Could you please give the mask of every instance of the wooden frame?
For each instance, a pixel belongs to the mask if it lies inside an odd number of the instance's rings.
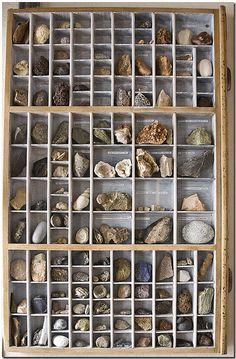
[[[61,8],[9,10],[8,17],[6,65],[4,131],[4,169],[3,188],[4,192],[3,205],[3,241],[4,275],[3,281],[4,291],[4,352],[10,355],[32,355],[43,356],[47,355],[56,356],[105,356],[132,356],[143,355],[153,357],[157,355],[179,355],[183,353],[187,356],[193,354],[206,354],[210,355],[217,354],[225,354],[227,350],[227,342],[226,338],[227,324],[227,250],[228,234],[227,211],[228,200],[227,179],[227,127],[226,74],[225,49],[226,25],[225,8],[221,6],[219,10],[205,9],[180,9],[148,8],[148,11],[170,12],[213,13],[215,21],[215,58],[219,59],[216,63],[215,79],[216,97],[216,107],[202,109],[198,108],[179,107],[163,108],[145,108],[93,106],[83,107],[79,106],[63,107],[16,107],[10,105],[11,47],[13,13],[25,12],[59,12]],[[8,273],[9,263],[8,250],[68,250],[74,249],[97,250],[105,250],[102,246],[92,244],[84,246],[70,244],[58,246],[51,244],[20,244],[8,243],[9,227],[8,212],[9,174],[9,113],[30,112],[60,112],[128,112],[132,113],[149,112],[166,112],[187,113],[191,112],[198,113],[216,113],[216,148],[218,148],[216,156],[217,160],[217,233],[216,244],[210,245],[203,245],[202,249],[215,250],[217,258],[216,283],[216,338],[216,344],[214,348],[181,348],[161,349],[145,348],[125,349],[121,350],[117,348],[102,350],[96,348],[90,349],[84,349],[68,348],[63,350],[55,348],[13,347],[9,346],[9,288]],[[131,244],[116,246],[115,250],[160,250],[164,249],[171,250],[202,250],[200,245],[184,245],[184,249],[181,244],[146,246]],[[90,12],[99,10],[92,8],[63,8],[63,11]],[[113,6],[113,8],[99,8],[100,11],[114,11],[120,9]],[[126,8],[126,11],[144,11],[139,8]],[[107,245],[106,250],[111,250],[115,247]]]

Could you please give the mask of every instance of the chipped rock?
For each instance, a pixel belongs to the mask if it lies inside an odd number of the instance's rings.
[[[38,91],[34,94],[33,99],[33,105],[36,106],[47,106],[48,104],[48,95],[46,91],[45,90],[41,90],[39,91]]]
[[[137,282],[147,282],[151,281],[152,277],[152,265],[149,263],[142,261],[141,261],[135,264],[135,278]]]
[[[212,309],[212,304],[214,293],[214,289],[210,287],[206,288],[204,288],[204,290],[199,292],[198,295],[198,313],[199,315],[203,315],[211,313]]]
[[[74,294],[76,298],[84,299],[88,298],[89,294],[89,292],[87,288],[79,287],[77,287],[76,289],[75,287]]]
[[[193,44],[198,45],[211,45],[213,41],[212,38],[212,36],[208,33],[204,31],[205,32],[202,32],[195,36],[193,36],[192,41]]]
[[[25,76],[29,74],[29,66],[28,61],[24,60],[22,60],[20,61],[13,66],[13,70],[14,74],[21,76]]]
[[[157,301],[156,308],[156,314],[161,314],[159,315],[167,314],[171,313],[172,309],[172,302],[170,301],[159,301],[158,303]]]
[[[139,338],[136,343],[136,347],[148,347],[150,345],[151,341],[151,337],[139,337]]]
[[[130,328],[130,324],[125,320],[121,319],[117,319],[114,324],[114,328],[118,330],[126,330]]]
[[[170,235],[172,231],[172,218],[168,217],[163,217],[149,225],[145,230],[141,231],[140,236],[143,236],[143,241],[148,244],[158,243],[162,243],[167,241],[170,237]]]
[[[158,281],[162,281],[166,279],[172,278],[174,274],[172,264],[172,258],[170,254],[165,254],[161,261],[157,271],[157,279]]]
[[[160,169],[161,177],[168,177],[172,176],[173,166],[172,164],[173,160],[171,157],[168,157],[164,155],[162,155],[160,159]]]
[[[108,348],[110,345],[110,337],[108,336],[101,336],[97,338],[95,343],[96,347],[101,348]]]
[[[37,122],[36,122],[31,131],[31,138],[33,143],[38,144],[46,144],[48,141],[48,128],[47,124],[41,121]]]
[[[178,281],[181,282],[187,282],[191,280],[191,278],[190,273],[186,270],[179,270],[178,273]]]
[[[122,124],[116,129],[115,130],[115,136],[118,143],[127,144],[131,142],[131,127],[127,124]]]
[[[20,210],[25,206],[26,202],[26,187],[21,187],[16,190],[15,198],[14,196],[14,198],[10,200],[10,204],[12,208],[16,210]]]
[[[132,199],[130,195],[130,194],[117,191],[118,192],[109,192],[98,194],[96,198],[97,203],[102,206],[105,211],[130,211],[132,207]]]
[[[85,312],[86,305],[82,303],[81,303],[74,305],[72,309],[73,311],[73,313],[78,314],[84,314]]]
[[[59,268],[55,267],[57,268],[51,268],[51,280],[57,282],[67,282],[68,280],[68,270],[63,268]]]
[[[62,50],[58,50],[54,52],[54,59],[57,60],[65,60],[69,59],[69,52]]]
[[[77,177],[83,177],[88,169],[90,164],[90,160],[86,157],[86,155],[81,152],[76,152],[74,156],[73,168],[73,172],[76,178]]]
[[[21,314],[27,314],[27,301],[28,300],[24,299],[17,305],[16,313]]]
[[[26,220],[25,218],[23,219],[18,221],[13,233],[13,238],[16,243],[20,241],[22,237],[26,227]]]
[[[172,323],[167,320],[162,319],[162,321],[161,319],[158,323],[158,330],[162,331],[171,330],[172,328]]]
[[[151,294],[151,289],[150,285],[144,284],[140,285],[137,285],[135,288],[135,297],[141,299],[150,298]],[[137,314],[141,314],[143,313],[139,313]]]
[[[138,176],[141,177],[150,177],[155,173],[159,171],[159,168],[156,162],[155,163],[155,158],[147,151],[143,149],[137,149],[136,152],[136,157],[138,172]]]
[[[13,134],[12,139],[12,143],[15,144],[24,144],[26,142],[27,132],[27,125],[19,125],[21,126],[17,126]]]
[[[204,211],[206,210],[205,206],[200,200],[197,194],[195,193],[183,199],[182,205],[181,206],[181,210],[184,211]]]
[[[53,75],[57,75],[61,76],[65,75],[69,75],[70,71],[70,66],[67,62],[66,64],[59,64],[55,66],[53,71]]]
[[[140,328],[145,331],[153,330],[152,329],[152,318],[148,317],[135,317],[135,322],[139,328]]]
[[[60,318],[56,320],[53,324],[53,330],[63,330],[67,329],[67,321],[64,319],[62,318]]]
[[[135,63],[138,76],[139,75],[143,76],[147,76],[151,75],[151,71],[152,73],[150,66],[149,66],[139,57],[137,57]]]
[[[157,106],[160,107],[172,106],[172,102],[171,97],[163,90],[165,89],[162,89],[159,94],[157,101]]]
[[[158,344],[160,347],[164,347],[171,348],[172,346],[172,337],[168,334],[159,334],[157,338]]]

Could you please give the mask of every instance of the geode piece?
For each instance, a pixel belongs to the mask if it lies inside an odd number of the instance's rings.
[[[20,106],[27,106],[28,104],[28,91],[22,88],[17,88],[19,89],[15,89],[14,98],[14,104]]]
[[[128,54],[123,54],[119,59],[116,68],[116,75],[127,76],[128,76],[132,75],[132,71],[130,55]]]
[[[157,57],[157,74],[161,76],[170,76],[172,73],[172,66],[168,57],[164,55],[161,55]]]
[[[35,177],[47,177],[47,157],[46,157],[34,162],[33,164],[32,171],[32,176]]]
[[[161,261],[157,271],[157,279],[158,281],[162,281],[166,279],[172,278],[174,274],[172,264],[172,258],[170,254],[165,254]]]
[[[119,88],[116,93],[116,105],[119,106],[130,106],[131,95],[131,91],[126,91],[125,89],[121,88]]]
[[[149,225],[145,230],[141,230],[138,234],[138,240],[143,240],[143,242],[148,244],[159,243],[163,243],[170,239],[170,235],[172,230],[172,218],[168,217],[163,217]]]
[[[182,314],[187,314],[191,312],[192,308],[192,297],[188,289],[184,288],[186,289],[180,290],[182,291],[178,294],[177,303],[178,307],[178,311]]]
[[[70,71],[70,66],[67,62],[66,64],[59,64],[55,66],[53,71],[53,75],[58,75],[62,76],[65,75],[69,75]]]
[[[147,76],[151,75],[151,71],[152,73],[150,66],[149,66],[139,57],[137,58],[136,59],[135,64],[136,66],[137,74],[143,76]]]
[[[157,31],[156,36],[156,43],[159,44],[170,44],[172,42],[171,39],[171,34],[169,30],[165,27],[162,27]]]
[[[104,243],[109,243],[112,241],[117,244],[121,243],[128,240],[129,238],[129,232],[128,228],[124,227],[110,227],[110,226],[106,224],[102,224],[99,228],[99,232],[100,232],[104,240]]]
[[[17,210],[21,210],[26,204],[26,187],[21,187],[16,190],[16,192],[15,197],[10,200],[10,204],[13,209]]]
[[[88,159],[84,153],[80,152],[76,152],[74,156],[73,167],[73,172],[75,177],[83,177],[88,169],[90,164],[90,160]]]
[[[13,43],[16,44],[27,44],[29,41],[29,21],[27,21],[25,22],[19,23],[16,28],[13,34]]]
[[[196,193],[184,198],[181,207],[181,211],[204,211],[206,210],[205,206],[200,200],[197,194],[198,193]]]
[[[165,89],[162,89],[159,94],[157,101],[157,106],[160,107],[167,107],[172,106],[172,102],[171,97],[163,90]]]
[[[35,63],[32,70],[33,70],[33,75],[38,76],[44,76],[49,74],[49,63],[48,59],[43,56],[40,56],[38,60]]]
[[[170,157],[168,157],[164,155],[162,155],[160,159],[160,171],[161,177],[165,178],[166,176],[171,177],[172,175],[173,167],[173,163],[172,165],[173,159]]]
[[[212,309],[212,304],[214,293],[214,289],[210,287],[208,287],[198,293],[198,313],[199,315],[203,315],[211,313]]]
[[[212,264],[213,260],[213,254],[211,253],[207,253],[207,254],[204,259],[199,269],[198,274],[198,280],[199,282],[203,281],[204,278],[209,268]]]
[[[73,143],[84,144],[89,144],[90,140],[90,133],[85,130],[81,128],[77,127],[73,127],[72,132],[72,137]]]
[[[15,144],[24,144],[26,142],[27,132],[27,125],[23,125],[25,124],[18,126],[17,126],[13,134],[12,139],[12,143]]]
[[[96,198],[97,203],[102,206],[105,211],[127,211],[131,210],[132,206],[132,200],[131,196],[127,193],[125,193],[117,191],[118,192],[109,192],[98,194]]]
[[[123,159],[116,164],[115,169],[119,177],[126,178],[130,176],[131,174],[131,166],[132,168],[131,160],[129,159]]]
[[[151,104],[148,98],[139,90],[135,97],[134,102],[134,106],[139,107],[144,107],[151,106]]]
[[[33,143],[38,144],[46,144],[48,141],[48,128],[47,124],[41,121],[37,122],[36,122],[31,131],[31,138]]]
[[[167,140],[168,132],[167,128],[163,127],[157,120],[155,121],[154,121],[150,124],[144,126],[138,133],[136,137],[136,143],[139,144],[158,144],[156,145],[162,144]]]
[[[123,123],[125,124],[121,124],[118,128],[115,129],[115,136],[118,143],[127,144],[131,142],[132,135],[131,134],[131,127],[127,124]]]
[[[52,144],[66,144],[68,141],[68,139],[69,125],[67,121],[62,121],[64,122],[61,122],[57,129],[57,130],[52,140]]]
[[[196,145],[211,145],[212,143],[212,137],[208,131],[204,128],[200,127],[201,128],[197,128],[194,130],[187,136],[186,141],[187,144]]]
[[[206,161],[206,159],[209,153],[207,152],[209,151],[204,151],[203,155],[197,156],[183,162],[178,168],[178,176],[183,177],[190,177],[197,178],[200,176],[201,172],[202,169]]]
[[[15,346],[20,346],[20,334],[21,324],[21,320],[19,318],[15,317],[14,316],[11,320],[12,322],[11,329],[11,333],[14,347]]]
[[[26,218],[19,220],[17,223],[13,233],[13,238],[16,243],[20,241],[22,237],[26,227]]]
[[[29,66],[28,61],[24,60],[22,60],[18,62],[13,66],[13,70],[14,74],[21,76],[25,76],[29,74]]]
[[[68,84],[64,82],[61,82],[57,84],[56,83],[53,98],[53,104],[56,106],[68,106],[69,104],[69,86]]]
[[[213,41],[211,35],[205,31],[203,32],[202,32],[192,37],[192,43],[195,45],[211,45]]]
[[[102,162],[104,161],[100,161],[95,165],[94,172],[99,178],[114,178],[115,176],[115,170],[113,166],[112,166],[108,163]]]
[[[131,264],[129,260],[123,258],[119,258],[119,259],[114,260],[114,280],[117,282],[121,282],[126,280],[130,277],[131,271]]]
[[[45,24],[41,24],[37,26],[36,26],[34,30],[34,34],[33,39],[35,44],[44,44],[48,41],[49,37],[50,31],[47,25]]]
[[[159,168],[156,162],[155,163],[155,159],[148,151],[141,148],[136,150],[136,158],[138,174],[139,177],[150,177],[155,173],[159,171]]]
[[[102,130],[104,129],[96,128],[95,128],[93,132],[94,136],[102,142],[106,144],[111,144],[110,132],[108,136],[108,131]]]

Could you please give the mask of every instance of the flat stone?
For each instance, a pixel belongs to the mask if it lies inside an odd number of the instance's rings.
[[[31,302],[32,306],[32,312],[35,313],[46,313],[47,311],[47,298],[44,296],[38,295],[33,298]]]
[[[160,173],[162,178],[169,177],[171,177],[173,173],[173,161],[172,157],[168,157],[164,155],[162,155],[160,159]]]
[[[67,282],[68,280],[68,270],[63,268],[51,268],[51,280],[55,282]]]
[[[152,340],[151,341],[151,337],[140,337],[137,341],[136,343],[136,347],[148,347],[150,345]]]
[[[170,76],[172,73],[172,66],[168,57],[164,55],[161,55],[157,57],[157,64],[156,62],[157,68],[157,74],[161,76]]]
[[[159,94],[158,97],[157,102],[157,106],[160,107],[167,107],[172,106],[172,100],[170,96],[163,90],[165,89],[162,89]]]
[[[25,21],[25,22],[18,23],[14,31],[13,36],[13,43],[16,44],[28,44],[29,40],[29,21]]]
[[[132,75],[132,71],[131,60],[129,54],[123,54],[119,59],[116,68],[116,75],[127,76],[128,76]]]
[[[163,331],[171,330],[172,328],[172,324],[171,322],[167,320],[161,319],[158,323],[158,330]]]
[[[149,263],[142,261],[141,261],[135,264],[135,278],[137,282],[150,282],[152,279],[152,265]]]
[[[50,31],[47,25],[46,24],[42,24],[37,26],[34,28],[34,33],[33,38],[34,44],[43,44],[47,43],[48,39],[49,39]]]
[[[48,106],[48,94],[45,90],[41,90],[37,92],[36,92],[33,97],[33,105],[36,106]]]
[[[59,348],[64,348],[68,346],[69,342],[69,341],[68,337],[67,337],[63,335],[57,335],[53,337],[52,341],[55,346]]]
[[[186,141],[187,144],[196,145],[211,145],[212,143],[212,137],[210,133],[204,128],[202,127],[200,127],[195,129],[187,136]]]
[[[178,306],[178,311],[182,314],[187,314],[191,312],[192,308],[192,297],[188,289],[184,288],[186,289],[181,290],[181,291],[178,296],[177,300]]]
[[[28,91],[22,88],[17,88],[19,89],[15,89],[14,94],[14,104],[20,106],[28,106]]]
[[[69,124],[67,121],[62,121],[58,127],[56,132],[52,140],[52,144],[67,144],[68,142]]]
[[[127,280],[130,276],[131,272],[131,264],[128,260],[123,258],[119,258],[119,259],[114,260],[114,280],[120,282]]]
[[[56,106],[68,106],[69,104],[69,86],[68,84],[64,82],[61,82],[55,85],[55,87],[53,97],[53,104]]]
[[[144,126],[138,133],[136,137],[136,143],[139,144],[155,144],[159,145],[164,143],[167,140],[168,132],[167,128],[158,123],[160,122],[156,120],[157,121],[154,121],[150,124]]]
[[[60,318],[56,320],[53,324],[53,330],[63,330],[67,329],[67,321],[64,319],[62,318]]]
[[[76,233],[75,238],[75,242],[81,244],[88,243],[89,237],[89,231],[88,227],[83,227],[79,229]]]
[[[10,200],[10,204],[12,208],[16,210],[20,210],[24,208],[26,204],[26,189],[25,187],[21,187],[16,190],[15,198],[14,196],[14,198]]]
[[[186,224],[182,229],[182,235],[184,240],[189,243],[198,244],[203,244],[208,243],[214,239],[214,235],[215,235],[213,227],[207,223],[203,221],[198,220],[194,220]]]
[[[198,292],[198,314],[201,315],[207,314],[211,313],[212,309],[212,305],[214,293],[214,289],[210,287],[208,288],[204,288],[204,290]]]
[[[72,132],[72,137],[73,143],[84,144],[89,144],[90,142],[90,136],[89,132],[86,131],[81,128],[77,127],[73,127]]]
[[[110,337],[108,336],[101,336],[97,338],[95,343],[96,347],[101,348],[108,348],[110,345]]]
[[[79,271],[74,273],[73,272],[72,278],[74,282],[87,282],[89,279],[89,275],[86,273]]]
[[[190,177],[197,178],[200,176],[201,172],[202,169],[205,164],[206,160],[208,156],[208,152],[207,151],[203,151],[205,152],[200,156],[197,156],[193,157],[190,159],[183,162],[178,168],[178,176],[183,177]]]
[[[208,33],[205,31],[203,32],[202,32],[198,34],[197,35],[192,37],[192,43],[196,45],[211,45],[213,41],[212,36]]]
[[[192,38],[193,34],[191,30],[189,29],[184,29],[180,30],[177,34],[177,43],[180,45],[191,45],[192,43]]]
[[[90,201],[90,190],[88,187],[74,202],[72,208],[73,206],[73,210],[77,211],[81,211],[82,210],[88,206]]]
[[[191,278],[190,273],[186,270],[179,270],[178,273],[178,281],[181,282],[187,282],[191,280]]]
[[[26,264],[25,260],[21,259],[15,259],[11,261],[10,268],[10,274],[13,279],[13,280],[20,281],[25,281],[26,279]]]
[[[206,210],[205,206],[201,201],[199,198],[197,193],[196,193],[184,198],[181,207],[181,211],[204,211]]]
[[[172,339],[171,335],[167,334],[161,334],[157,336],[158,345],[161,347],[165,347],[170,348],[172,347]]]
[[[150,177],[154,174],[159,171],[159,168],[154,157],[146,150],[140,148],[136,150],[136,159],[138,174],[139,177]]]
[[[66,293],[62,291],[54,291],[56,292],[52,292],[51,295],[52,298],[65,298],[66,297]]]
[[[47,234],[47,222],[43,221],[41,221],[36,227],[33,233],[32,238],[32,243],[38,244],[42,242],[45,238]]]
[[[44,253],[38,253],[32,257],[31,264],[31,277],[32,281],[37,282],[45,282],[47,278],[46,258],[46,257]]]
[[[16,313],[21,314],[27,314],[27,301],[28,300],[24,299],[17,305],[16,312]]]
[[[43,56],[40,56],[38,60],[37,60],[33,66],[32,72],[33,70],[33,75],[38,76],[45,76],[49,74],[49,63],[48,59]]]
[[[105,144],[111,144],[111,137],[110,132],[107,131],[99,128],[95,128],[93,132],[94,137],[100,141],[101,142]]]
[[[84,299],[88,298],[89,294],[89,292],[87,288],[79,287],[77,287],[76,289],[75,287],[74,294],[76,298]]]
[[[156,314],[161,315],[166,314],[170,314],[172,311],[172,302],[170,301],[158,301],[156,304]]]
[[[98,194],[96,198],[97,203],[102,206],[102,208],[106,211],[130,211],[132,207],[132,199],[130,195],[130,194],[117,191],[118,192],[109,192]]]
[[[192,330],[193,326],[193,323],[191,318],[185,317],[179,317],[176,322],[177,324],[177,330],[180,331],[187,331]]]
[[[21,76],[27,76],[29,73],[29,66],[28,61],[24,60],[22,60],[18,62],[13,66],[13,70],[14,74]]]
[[[12,139],[12,143],[15,144],[25,144],[27,139],[27,125],[23,125],[17,126],[13,134]]]
[[[152,318],[148,317],[135,317],[135,322],[139,328],[145,331],[147,331],[152,330]]]
[[[121,124],[120,126],[116,128],[114,133],[115,133],[116,140],[118,143],[127,144],[131,142],[131,136],[132,138],[131,131],[131,127],[127,124]]]
[[[118,298],[129,298],[131,295],[131,286],[128,284],[123,284],[118,287],[118,292],[117,294]]]
[[[18,243],[19,242],[20,242],[22,238],[26,228],[26,218],[22,219],[17,222],[15,229],[14,227],[13,236],[14,242]]]
[[[135,288],[135,297],[141,299],[150,298],[151,294],[151,286],[149,285],[143,284],[141,285],[137,285]]]
[[[172,42],[171,38],[171,34],[169,30],[166,27],[162,27],[157,31],[156,36],[156,43],[159,44],[171,44]]]
[[[75,177],[81,177],[85,176],[86,173],[89,168],[90,162],[90,161],[84,153],[80,152],[76,152],[74,155],[73,168],[73,173]]]
[[[108,163],[101,161],[100,161],[95,165],[94,169],[94,173],[100,178],[114,178],[115,176],[115,168]]]
[[[48,128],[47,124],[41,121],[40,122],[36,122],[36,123],[33,127],[31,131],[31,138],[33,143],[38,144],[47,144],[48,142]]]

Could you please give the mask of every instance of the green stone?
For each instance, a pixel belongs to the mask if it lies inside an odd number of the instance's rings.
[[[187,137],[186,140],[187,144],[194,145],[211,145],[212,143],[212,137],[206,129],[199,127],[201,128],[197,128],[190,133]]]

